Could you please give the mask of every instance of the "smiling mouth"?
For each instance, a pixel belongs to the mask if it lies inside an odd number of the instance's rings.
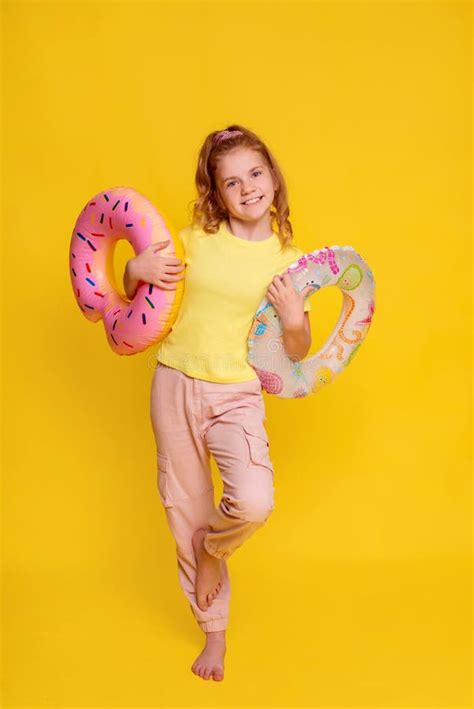
[[[240,203],[244,206],[252,206],[253,204],[257,204],[263,197],[263,195],[254,201],[253,200],[249,202],[250,201],[248,201]]]

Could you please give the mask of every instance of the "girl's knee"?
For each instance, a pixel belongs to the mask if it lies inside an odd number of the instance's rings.
[[[256,495],[249,495],[240,499],[232,505],[233,509],[229,511],[236,515],[239,519],[250,522],[263,522],[267,520],[274,508],[273,490],[268,496]],[[226,507],[229,507],[228,502]]]

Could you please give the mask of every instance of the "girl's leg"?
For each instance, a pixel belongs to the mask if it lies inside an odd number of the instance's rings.
[[[158,488],[160,498],[165,510],[169,527],[176,543],[179,582],[187,598],[194,616],[204,633],[226,629],[228,622],[231,590],[227,564],[223,563],[222,584],[218,594],[208,609],[204,611],[197,606],[195,588],[197,567],[192,541],[193,532],[198,528],[206,526],[215,511],[214,495],[209,458],[209,451],[200,431],[199,402],[196,398],[195,380],[180,371],[158,363],[153,376],[150,401],[150,415],[157,448]]]
[[[201,390],[205,420],[204,434],[209,449],[216,461],[223,481],[223,495],[218,506],[209,517],[207,525],[209,530],[204,539],[204,547],[208,553],[225,560],[265,523],[274,508],[274,470],[269,455],[269,443],[264,424],[265,416],[264,403],[259,379],[248,382],[220,385],[202,381],[198,385]],[[220,392],[215,388],[220,386]]]

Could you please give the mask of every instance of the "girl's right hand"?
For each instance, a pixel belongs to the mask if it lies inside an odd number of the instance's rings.
[[[184,278],[184,273],[179,273],[185,269],[185,267],[181,259],[173,256],[157,256],[156,254],[169,244],[170,240],[152,243],[136,256],[128,261],[127,266],[132,277],[142,282],[153,284],[163,289],[170,290],[176,289],[175,282]]]

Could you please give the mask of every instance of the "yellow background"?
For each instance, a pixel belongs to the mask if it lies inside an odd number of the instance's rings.
[[[3,2],[4,428],[3,526],[3,706],[428,707],[472,707],[470,692],[470,327],[470,58],[471,6],[467,3],[379,3],[25,2]],[[74,300],[68,272],[69,238],[83,204],[98,191],[114,185],[132,185],[168,213],[175,231],[187,224],[199,146],[208,132],[239,121],[259,134],[274,152],[287,179],[296,244],[307,251],[327,245],[353,245],[372,267],[377,287],[376,313],[367,340],[346,371],[325,389],[301,401],[266,395],[267,423],[276,480],[276,508],[268,523],[229,561],[233,588],[224,682],[205,682],[189,670],[204,641],[179,586],[174,546],[157,493],[154,439],[148,415],[152,349],[135,357],[116,356],[107,346],[102,323],[88,323]],[[326,289],[312,298],[313,353],[331,331],[342,300],[337,289]],[[216,502],[221,489],[215,467]]]

